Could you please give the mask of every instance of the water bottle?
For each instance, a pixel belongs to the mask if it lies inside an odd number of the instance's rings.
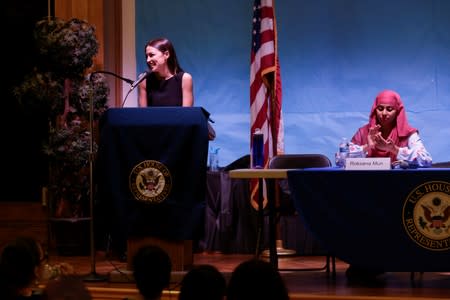
[[[214,148],[216,149],[210,148],[209,159],[209,170],[212,171],[218,171],[219,169],[219,154],[218,152],[220,148]]]
[[[345,167],[345,163],[346,159],[349,155],[349,143],[346,137],[342,138],[339,144],[339,149],[338,156],[336,161],[336,165],[340,167]]]
[[[264,168],[264,136],[260,129],[258,127],[253,134],[252,137],[252,167],[255,168]]]

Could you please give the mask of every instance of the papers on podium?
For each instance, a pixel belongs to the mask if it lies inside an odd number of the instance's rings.
[[[345,167],[346,170],[390,170],[391,168],[391,162],[389,157],[372,157],[368,158],[346,158]]]

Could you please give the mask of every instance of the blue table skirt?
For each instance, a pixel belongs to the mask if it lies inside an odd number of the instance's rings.
[[[288,171],[289,186],[299,215],[310,229],[321,241],[325,247],[339,258],[351,264],[394,272],[425,271],[450,272],[450,169],[430,169],[371,171],[352,171],[334,168],[328,169],[309,169]]]

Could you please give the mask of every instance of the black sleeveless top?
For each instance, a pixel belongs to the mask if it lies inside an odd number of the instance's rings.
[[[172,77],[166,80],[159,80],[156,76],[156,74],[152,73],[147,77],[146,82],[147,102],[147,106],[182,106],[182,77],[185,72],[179,72]]]

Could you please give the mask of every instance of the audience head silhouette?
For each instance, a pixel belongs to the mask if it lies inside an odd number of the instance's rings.
[[[289,299],[288,291],[280,274],[269,262],[257,259],[250,259],[239,264],[232,273],[228,284],[227,295],[227,300],[245,300],[249,299],[268,300],[285,300]]]
[[[164,289],[168,287],[170,283],[172,264],[169,256],[165,250],[155,245],[148,245],[142,247],[138,250],[133,258],[133,275],[138,289],[145,300],[149,300],[160,299]]]
[[[181,282],[180,294],[178,300],[220,300],[224,299],[226,290],[226,280],[222,273],[214,266],[207,264],[203,264],[194,267],[186,273]]]
[[[41,262],[44,258],[44,254],[40,245],[35,239],[25,236],[19,236],[14,241],[9,243],[3,248],[0,259],[0,282],[2,293],[2,298],[13,299],[22,296],[31,296],[36,280],[38,279],[39,269]]]

